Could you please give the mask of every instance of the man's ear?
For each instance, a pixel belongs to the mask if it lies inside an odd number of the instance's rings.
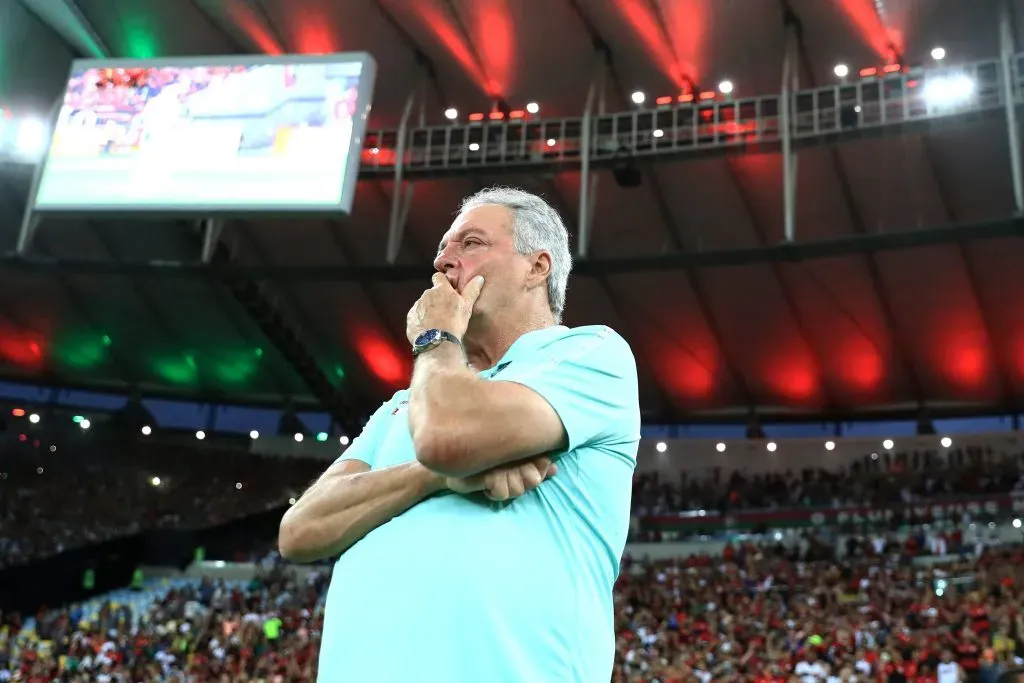
[[[547,277],[550,275],[552,262],[550,254],[546,251],[541,250],[533,253],[531,256],[531,268],[528,277],[528,285],[532,288],[546,281]]]

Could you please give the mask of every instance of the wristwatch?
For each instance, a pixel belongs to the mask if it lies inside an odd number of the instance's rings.
[[[412,352],[415,357],[438,346],[445,341],[451,342],[461,347],[461,341],[454,335],[446,331],[438,329],[429,329],[420,334],[416,339],[413,345]]]

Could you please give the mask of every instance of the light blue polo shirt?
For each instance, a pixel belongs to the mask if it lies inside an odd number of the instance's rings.
[[[611,677],[614,653],[612,592],[628,531],[632,480],[640,434],[636,363],[628,344],[604,325],[571,329],[560,326],[529,333],[519,338],[495,367],[479,374],[489,380],[521,383],[544,397],[558,413],[568,433],[568,448],[558,459],[559,472],[535,490],[506,504],[493,503],[481,494],[464,496],[448,492],[424,501],[370,533],[344,553],[336,563],[328,594],[319,668],[320,683],[606,683]],[[408,391],[400,391],[376,412],[342,458],[362,460],[376,469],[414,460],[407,415]]]

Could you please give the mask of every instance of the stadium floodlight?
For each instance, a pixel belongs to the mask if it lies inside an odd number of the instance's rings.
[[[236,490],[240,490],[243,488],[243,484],[240,482],[236,482],[235,486]]]
[[[656,138],[660,138],[664,136],[664,131],[661,129],[656,129],[652,131],[652,136]]]
[[[835,442],[831,440],[825,442],[825,448],[827,451],[831,451],[835,449]]]
[[[734,90],[734,83],[730,80],[727,79],[720,82],[718,88],[721,93],[727,95],[731,94]]]
[[[665,453],[667,450],[667,444],[664,442],[657,442],[656,446],[655,447],[657,452],[661,453]]]
[[[770,452],[775,452],[777,448],[777,444],[773,441],[769,441],[766,445],[767,450]]]
[[[634,91],[631,96],[631,99],[634,104],[641,105],[645,102],[645,94],[641,91]]]
[[[150,480],[150,484],[155,487],[156,487],[160,486],[161,482],[161,478],[158,476],[153,476]]]
[[[848,65],[841,63],[835,66],[833,70],[836,77],[841,78],[846,78],[849,73]]]
[[[78,423],[80,428],[83,430],[87,430],[91,427],[91,423],[89,419],[82,418]]]
[[[726,451],[727,447],[725,443],[724,442],[720,442],[716,444],[716,448],[717,452],[721,453]]]
[[[34,424],[38,424],[40,421],[40,416],[37,414],[32,413],[29,417],[29,419],[30,423]]]
[[[939,61],[943,60],[946,56],[946,52],[944,48],[939,45],[931,50],[931,56],[934,60]]]
[[[259,438],[259,432],[256,430],[251,430],[249,434],[250,439],[255,440]]]
[[[947,448],[951,447],[952,443],[952,441],[950,437],[943,437],[940,441],[940,443],[943,448]]]
[[[547,146],[549,147],[553,147],[557,144],[557,140],[554,138],[548,138],[546,142]]]
[[[533,115],[537,114],[539,111],[539,104],[536,102],[529,102],[526,106],[526,111]]]
[[[305,436],[301,433],[298,432],[294,434],[294,440],[299,443],[303,442],[304,437]]]
[[[454,120],[458,118],[458,113],[457,109],[451,107],[446,109],[444,113],[445,117],[450,120]]]
[[[893,440],[889,439],[885,439],[882,443],[883,448],[886,450],[890,450],[894,447],[894,443]]]
[[[202,430],[198,430],[195,435],[197,440],[204,440],[206,436],[205,432]]]
[[[480,150],[480,146],[479,143],[473,142],[468,145],[468,149],[472,152],[476,152]]]
[[[48,142],[49,136],[47,124],[41,119],[31,117],[20,120],[17,124],[17,130],[14,143],[14,154],[26,160],[35,161],[41,158],[45,152]]]
[[[346,435],[342,435],[339,439],[340,445],[345,446],[349,445],[350,441],[350,438]]]
[[[925,100],[930,107],[938,109],[954,108],[964,104],[972,98],[975,92],[975,82],[968,76],[964,74],[955,74],[953,75],[937,76],[927,80],[924,86],[923,92]]]
[[[141,427],[141,433],[146,436],[151,435],[152,431],[151,427],[149,425],[145,425]]]

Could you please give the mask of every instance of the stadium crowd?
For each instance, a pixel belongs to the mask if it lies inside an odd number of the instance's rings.
[[[210,527],[284,505],[303,491],[325,466],[321,461],[266,458],[238,452],[174,450],[173,456],[158,445],[128,450],[95,448],[67,456],[65,446],[53,453],[29,447],[6,450],[0,469],[0,568],[21,564],[75,548],[153,529]],[[674,482],[655,474],[638,474],[634,479],[633,504],[635,520],[699,509],[723,512],[791,507],[862,505],[896,505],[953,495],[992,494],[1024,489],[1020,457],[973,448],[954,451],[949,459],[932,459],[931,454],[899,454],[873,459],[869,456],[842,472],[822,469],[759,475],[717,471],[701,477],[683,472]],[[637,523],[633,540],[673,540],[675,536],[646,532]]]
[[[299,495],[321,471],[323,463],[305,460],[283,460],[227,451],[167,451],[158,445],[141,449],[91,448],[86,452],[62,446],[53,452],[19,448],[5,450],[0,469],[0,569],[57,554],[63,551],[153,529],[210,527],[284,505],[291,496]]]
[[[930,566],[911,565],[900,546],[867,549],[856,560],[841,564],[780,545],[747,543],[729,548],[725,556],[696,555],[658,562],[626,557],[616,589],[616,658],[612,683],[668,683],[828,681],[894,681],[936,682],[940,666],[958,665],[971,680],[994,681],[999,672],[1020,662],[1024,647],[1024,551],[1019,547],[993,547]],[[115,683],[142,681],[314,681],[328,572],[317,570],[301,575],[278,560],[263,563],[263,569],[246,585],[206,580],[154,591],[154,600],[134,614],[128,605],[109,601],[90,611],[80,606],[39,612],[26,629],[19,614],[0,615],[0,681],[99,681]],[[828,554],[827,541],[816,539],[812,546]]]
[[[863,528],[841,536],[833,529],[733,538],[728,544],[698,546],[698,553],[665,561],[626,556],[616,588],[616,661],[612,683],[915,681],[945,683],[938,672],[963,672],[969,680],[994,681],[999,671],[1021,662],[1024,654],[1024,548],[1001,545],[985,526],[954,519],[941,528]],[[314,681],[328,569],[295,569],[273,552],[260,563],[256,577],[246,584],[209,580],[152,582],[131,598],[101,597],[83,605],[41,610],[31,617],[0,612],[0,682],[99,681],[110,683],[142,681]],[[173,459],[154,451],[51,460],[40,474],[38,454],[5,457],[0,489],[0,557],[12,564],[144,529],[212,525],[281,505],[321,470],[323,463],[261,459],[242,454],[178,453]],[[774,475],[712,472],[704,481],[685,475],[671,484],[651,475],[636,476],[635,514],[674,514],[698,505],[725,510],[860,503],[904,503],[955,494],[998,493],[1022,488],[1019,457],[976,451],[936,463],[924,458],[867,459],[843,473],[816,470]],[[249,552],[265,552],[269,539],[250,539]],[[937,564],[914,564],[920,555],[942,556]]]

